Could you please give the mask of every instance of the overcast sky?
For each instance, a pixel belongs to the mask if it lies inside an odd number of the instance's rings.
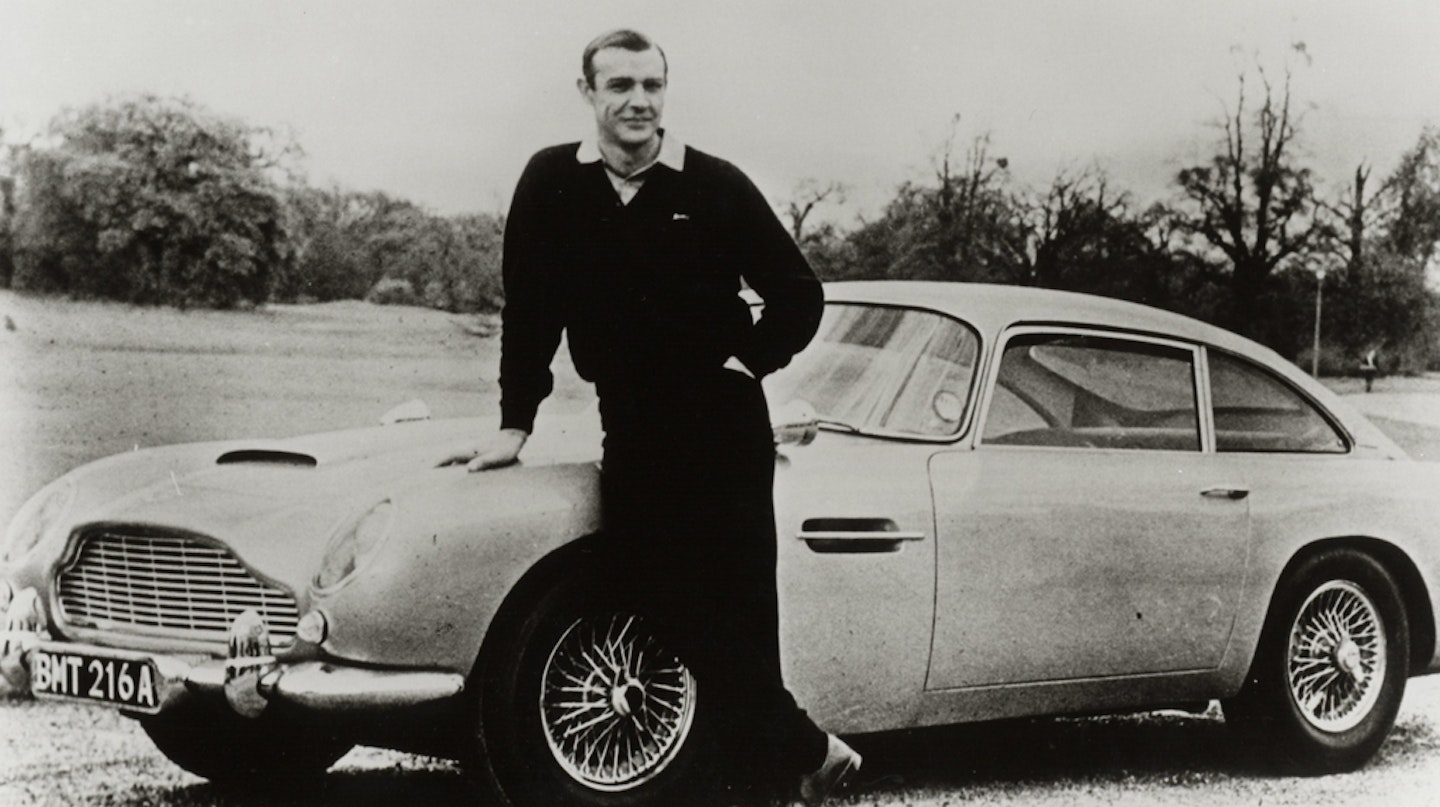
[[[666,48],[672,71],[666,123],[682,140],[740,164],[772,199],[782,199],[802,177],[842,181],[854,188],[841,220],[876,212],[901,181],[923,178],[958,112],[962,140],[989,131],[994,155],[1007,157],[1017,181],[1042,186],[1059,170],[1096,162],[1144,201],[1166,193],[1176,167],[1203,158],[1216,133],[1207,127],[1234,104],[1237,72],[1262,61],[1277,78],[1289,62],[1296,100],[1305,103],[1304,141],[1322,178],[1338,185],[1362,159],[1384,174],[1427,124],[1440,124],[1440,0],[1327,0],[1163,2],[1156,0],[867,1],[755,0],[698,3],[658,0],[492,2],[484,0],[298,2],[294,0],[97,2],[0,0],[0,124],[11,142],[41,130],[57,111],[132,90],[187,95],[215,110],[260,125],[294,128],[311,182],[395,193],[441,212],[502,210],[528,155],[543,145],[577,139],[592,125],[573,85],[583,44],[600,31],[624,25],[646,31]],[[1309,60],[1290,50],[1304,41]]]

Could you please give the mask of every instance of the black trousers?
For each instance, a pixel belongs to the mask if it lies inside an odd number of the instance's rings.
[[[774,448],[763,391],[756,379],[722,368],[710,374],[643,385],[599,386],[605,432],[602,493],[607,539],[617,543],[626,581],[658,613],[695,673],[703,698],[714,698],[732,748],[747,750],[748,761],[778,775],[802,774],[818,768],[826,756],[826,736],[800,708],[783,683],[779,646],[774,505]]]

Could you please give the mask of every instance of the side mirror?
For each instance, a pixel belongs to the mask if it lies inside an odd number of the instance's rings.
[[[775,445],[789,445],[803,446],[813,442],[819,431],[818,416],[813,406],[805,400],[796,399],[772,410],[770,415]]]
[[[391,425],[402,422],[426,420],[431,419],[431,413],[424,401],[416,398],[396,406],[385,413],[380,419],[380,425]]]

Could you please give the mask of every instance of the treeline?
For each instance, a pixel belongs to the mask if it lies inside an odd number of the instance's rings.
[[[1082,291],[1148,303],[1230,327],[1309,366],[1318,291],[1323,291],[1322,370],[1353,371],[1364,353],[1376,349],[1386,370],[1419,371],[1440,362],[1440,302],[1425,280],[1440,241],[1440,130],[1429,127],[1383,176],[1364,163],[1339,182],[1323,183],[1305,163],[1287,81],[1273,86],[1261,72],[1258,91],[1242,75],[1210,158],[1175,173],[1171,199],[1141,207],[1097,167],[1066,170],[1038,191],[1018,184],[987,133],[961,141],[958,115],[951,135],[934,157],[932,176],[903,184],[879,215],[844,227],[819,212],[843,199],[843,185],[816,181],[803,182],[780,206],[795,236],[824,279],[915,278],[1018,284]],[[43,140],[7,148],[0,169],[0,282],[12,288],[155,304],[220,307],[358,298],[429,306],[457,312],[490,312],[504,304],[500,278],[501,216],[484,214],[443,216],[387,194],[310,186],[297,168],[302,152],[283,135],[215,114],[192,102],[144,95],[61,112]]]
[[[468,312],[496,310],[503,301],[499,276],[501,221],[487,214],[441,216],[381,192],[366,193],[307,185],[295,167],[302,152],[281,134],[214,114],[189,100],[142,95],[64,111],[52,122],[46,139],[6,149],[0,228],[0,283],[15,289],[152,304],[226,308],[281,302],[367,298]]]
[[[1150,304],[1219,324],[1260,341],[1310,367],[1317,303],[1321,303],[1321,372],[1354,372],[1364,354],[1375,349],[1386,371],[1411,372],[1440,366],[1440,301],[1426,283],[1426,268],[1435,265],[1440,238],[1440,130],[1428,127],[1388,174],[1377,178],[1365,163],[1343,182],[1325,189],[1303,161],[1287,86],[1262,85],[1257,104],[1246,97],[1243,77],[1236,103],[1224,121],[1216,154],[1204,163],[1177,171],[1170,200],[1140,207],[1095,167],[1062,172],[1038,192],[1016,185],[988,135],[975,136],[962,148],[954,134],[935,157],[933,177],[904,184],[878,217],[844,231],[828,223],[810,224],[819,208],[844,198],[842,185],[804,182],[783,206],[793,234],[826,279],[922,278],[1027,285],[1092,293]]]

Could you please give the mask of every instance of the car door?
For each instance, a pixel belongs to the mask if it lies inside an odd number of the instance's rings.
[[[777,448],[776,483],[779,602],[783,662],[786,684],[818,723],[835,732],[872,731],[913,725],[928,668],[934,615],[935,545],[928,462],[936,446],[949,445],[957,438],[975,388],[979,338],[974,329],[950,317],[919,308],[831,302],[812,344],[784,369],[767,379],[767,394],[778,409],[799,403],[827,426],[811,443]]]
[[[1167,340],[1063,328],[1027,328],[1010,330],[999,349],[974,447],[937,452],[930,463],[937,532],[937,608],[929,690],[1211,669],[1221,663],[1243,581],[1249,532],[1248,490],[1212,450],[1200,413],[1209,412],[1199,348]]]

